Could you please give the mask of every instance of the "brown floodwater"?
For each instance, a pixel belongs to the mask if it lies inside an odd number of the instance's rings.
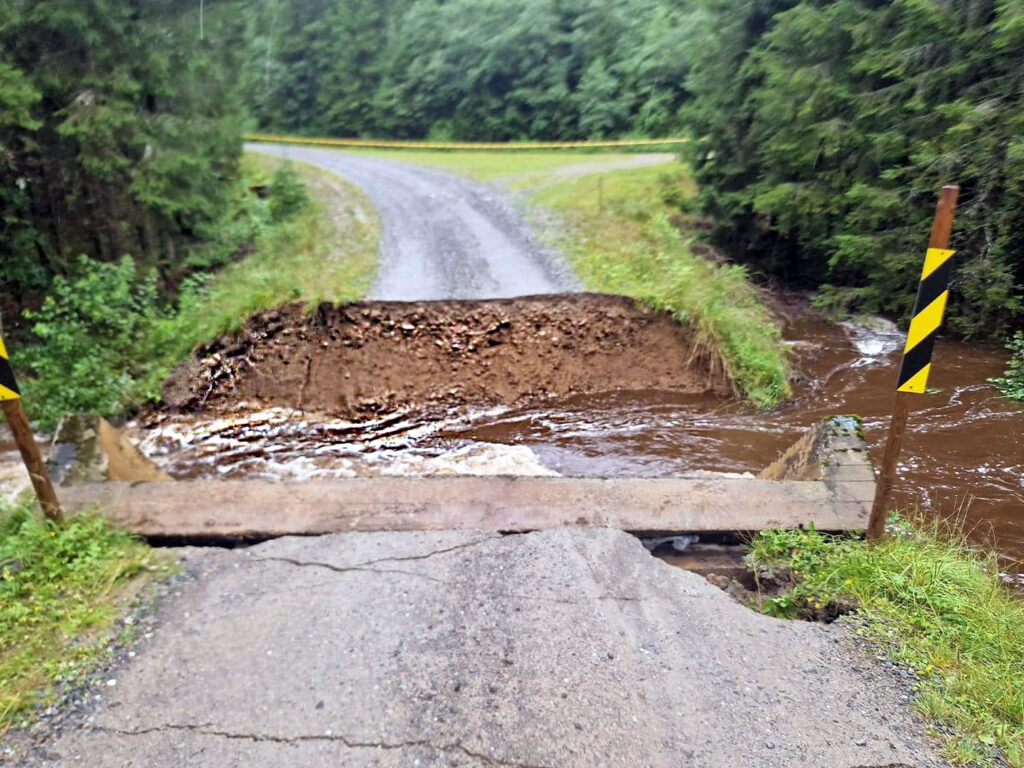
[[[543,466],[565,475],[597,476],[616,475],[665,476],[697,469],[739,473],[760,471],[818,419],[835,414],[861,415],[876,465],[880,460],[894,394],[894,383],[903,335],[893,328],[868,329],[836,325],[805,317],[791,323],[786,333],[798,356],[803,381],[791,403],[765,414],[709,397],[674,396],[656,392],[623,392],[573,399],[553,407],[506,412],[499,417],[442,433],[445,437],[529,447]],[[1010,566],[1024,556],[1024,405],[1002,397],[986,379],[1003,374],[1007,356],[998,348],[941,340],[935,351],[929,394],[915,397],[900,462],[894,501],[901,507],[943,516],[961,515],[976,538],[993,542]]]
[[[794,400],[768,414],[710,395],[682,395],[656,391],[612,392],[529,406],[437,414],[406,413],[357,424],[278,409],[228,418],[170,417],[153,427],[133,430],[144,451],[174,477],[254,477],[289,480],[328,476],[473,474],[558,474],[572,476],[670,476],[701,470],[736,473],[759,472],[816,420],[834,414],[858,414],[862,419],[877,464],[887,425],[903,334],[888,325],[873,329],[835,325],[804,315],[789,323],[787,332],[801,376]],[[944,517],[961,515],[976,539],[993,543],[1010,571],[1019,571],[1024,552],[1024,405],[1002,397],[986,379],[1003,373],[1006,353],[994,347],[940,340],[935,351],[930,394],[915,396],[899,469],[895,500],[898,506]],[[0,490],[24,478],[12,446],[0,437]]]

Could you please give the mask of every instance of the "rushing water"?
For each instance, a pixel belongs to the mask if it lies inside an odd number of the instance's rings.
[[[654,391],[606,393],[515,409],[496,409],[431,418],[407,413],[363,425],[321,419],[274,409],[237,418],[202,421],[172,417],[155,427],[135,431],[144,451],[175,477],[258,477],[295,480],[318,476],[469,474],[554,474],[584,476],[668,476],[703,470],[734,473],[758,472],[817,420],[836,413],[862,415],[867,437],[878,462],[892,404],[894,379],[903,335],[892,328],[841,327],[805,317],[791,323],[786,333],[801,362],[801,384],[792,403],[766,414],[710,396],[683,396]],[[1024,560],[1024,405],[1002,398],[986,379],[1002,374],[1006,355],[994,348],[947,341],[937,344],[930,383],[933,393],[915,397],[900,465],[895,501],[905,508],[919,506],[934,514],[963,516],[978,538],[992,540],[1009,561]]]
[[[789,327],[788,335],[810,360],[804,364],[804,379],[793,402],[768,414],[706,398],[682,398],[655,392],[621,393],[575,399],[552,408],[509,412],[496,419],[441,435],[531,447],[543,465],[568,475],[669,475],[696,468],[728,472],[759,471],[821,417],[843,413],[861,415],[876,464],[880,459],[893,400],[894,379],[903,335],[893,330],[837,326],[803,318]],[[920,507],[935,514],[963,516],[977,538],[993,539],[1009,560],[1024,560],[1024,406],[1001,397],[987,379],[1001,374],[1006,361],[999,350],[954,342],[938,343],[930,383],[934,393],[915,397],[899,466],[895,502],[904,508]]]

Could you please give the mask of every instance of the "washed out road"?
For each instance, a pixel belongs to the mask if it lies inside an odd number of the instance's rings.
[[[83,708],[53,716],[30,733],[12,736],[0,762],[34,768],[341,768],[425,766],[551,768],[888,767],[937,765],[923,727],[910,713],[905,685],[852,645],[848,629],[776,620],[753,613],[701,578],[654,559],[634,537],[615,530],[578,528],[514,535],[484,532],[360,533],[272,540],[246,549],[191,551],[186,566],[190,577],[160,604],[154,624],[133,652],[108,671]],[[510,203],[496,189],[428,169],[325,150],[259,147],[326,168],[363,187],[380,210],[383,233],[382,269],[372,296],[382,299],[484,298],[563,291],[576,285],[559,261],[539,247]]]

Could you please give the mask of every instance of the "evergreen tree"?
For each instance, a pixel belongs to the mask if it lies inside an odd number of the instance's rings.
[[[702,139],[695,156],[705,209],[719,222],[717,237],[734,255],[790,280],[824,285],[822,304],[905,317],[911,306],[938,188],[956,182],[963,187],[952,244],[959,252],[953,286],[952,326],[964,334],[1002,335],[1021,324],[1024,259],[1021,132],[1024,116],[1024,46],[1021,38],[1024,10],[1019,3],[966,0],[943,4],[899,0],[884,3],[844,0],[766,5],[755,3],[725,8],[704,0],[705,47],[717,36],[720,54],[707,60],[693,56],[690,86],[696,97],[686,111],[694,133]]]
[[[180,272],[187,246],[208,236],[225,210],[228,192],[236,181],[242,123],[240,101],[232,95],[230,68],[224,64],[225,50],[214,38],[200,41],[194,3],[170,0],[6,0],[0,4],[0,202],[4,213],[0,226],[0,279],[20,303],[35,303],[53,276],[73,274],[80,254],[111,262],[133,255],[143,269],[156,268],[169,280]]]

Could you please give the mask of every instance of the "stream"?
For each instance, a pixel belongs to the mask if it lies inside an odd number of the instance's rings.
[[[804,314],[789,321],[785,338],[796,350],[801,375],[793,401],[767,414],[711,395],[680,395],[656,391],[618,391],[520,407],[428,414],[400,414],[357,424],[279,409],[203,421],[171,415],[151,428],[129,425],[142,450],[174,477],[253,477],[286,480],[331,476],[494,474],[662,477],[694,472],[757,473],[821,417],[837,414],[859,414],[877,466],[885,436],[903,333],[885,323],[873,328],[832,324]],[[1002,397],[986,379],[1002,374],[1007,359],[999,348],[942,340],[936,346],[929,394],[914,398],[894,499],[902,509],[919,507],[928,514],[961,517],[974,539],[995,545],[1008,570],[1017,571],[1024,554],[1024,405]],[[9,469],[16,457],[10,444],[0,440],[0,484],[10,484]]]

